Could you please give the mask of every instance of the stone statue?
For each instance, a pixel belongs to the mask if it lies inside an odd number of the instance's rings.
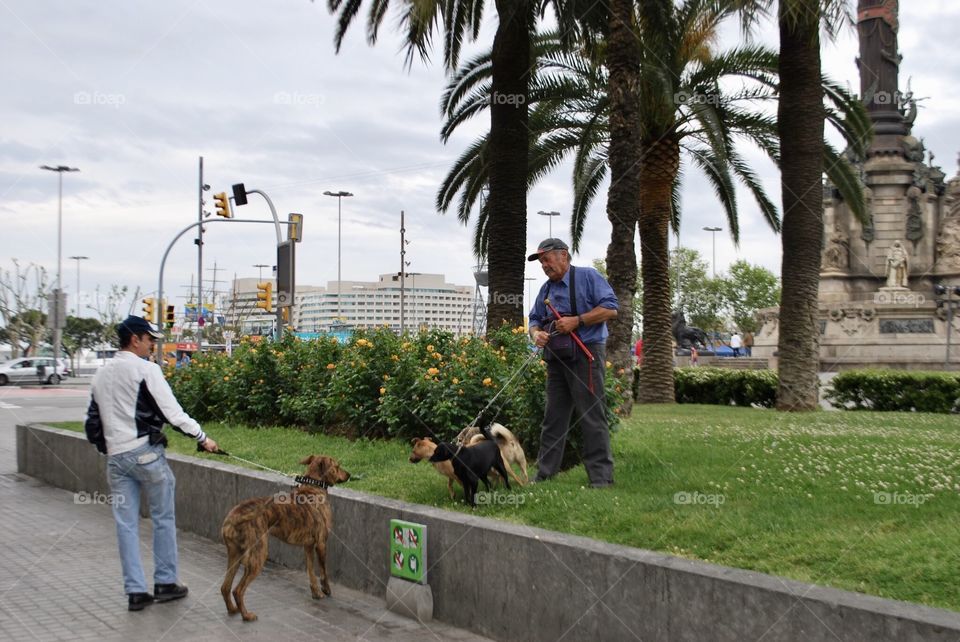
[[[702,330],[695,327],[687,326],[684,312],[680,310],[672,313],[672,330],[678,349],[688,349],[692,346],[706,347],[707,341],[706,333]]]
[[[827,246],[824,250],[822,258],[822,269],[827,270],[846,270],[849,265],[849,244],[848,237],[838,223],[828,241]]]
[[[909,260],[908,254],[901,241],[894,241],[887,255],[886,264],[886,287],[891,288],[908,288]]]
[[[952,270],[956,270],[960,269],[960,216],[950,216],[943,221],[940,231],[936,239],[936,250],[937,254],[936,265],[937,269]]]

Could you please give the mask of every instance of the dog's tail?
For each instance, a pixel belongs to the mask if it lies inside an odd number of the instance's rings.
[[[497,441],[498,446],[502,447],[517,441],[516,438],[511,431],[504,426],[498,423],[493,423],[486,429],[493,437]],[[490,436],[485,433],[485,436],[490,440]]]

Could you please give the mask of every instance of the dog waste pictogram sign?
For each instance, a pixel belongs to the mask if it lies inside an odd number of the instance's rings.
[[[390,524],[390,567],[392,576],[420,583],[426,583],[427,579],[426,565],[427,535],[427,526],[396,519],[391,519]]]

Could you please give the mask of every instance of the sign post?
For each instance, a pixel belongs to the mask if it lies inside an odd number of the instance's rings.
[[[432,619],[433,603],[432,593],[427,581],[427,525],[392,518],[389,523],[389,554],[390,578],[387,586],[386,605],[389,610],[424,622]]]

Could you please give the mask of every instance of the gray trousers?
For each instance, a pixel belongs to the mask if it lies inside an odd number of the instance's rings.
[[[582,458],[591,483],[613,483],[613,465],[606,412],[604,384],[605,368],[605,344],[598,343],[586,345],[595,358],[590,369],[594,384],[594,393],[590,392],[587,381],[588,359],[579,348],[573,361],[547,361],[546,405],[538,457],[538,479],[545,479],[553,476],[559,472],[573,413],[576,409],[579,420],[578,425],[583,434],[583,447]]]

